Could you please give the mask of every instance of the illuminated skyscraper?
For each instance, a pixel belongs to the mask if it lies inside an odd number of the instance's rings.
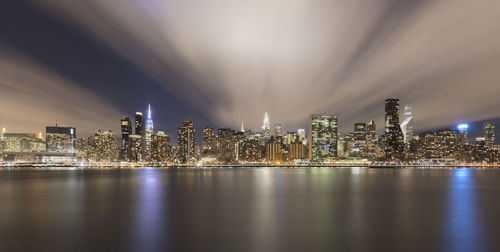
[[[338,130],[337,117],[333,115],[311,115],[310,120],[310,125],[308,145],[309,145],[309,159],[313,161],[317,161],[319,162],[338,157],[337,148],[337,132]]]
[[[263,121],[262,132],[262,136],[265,142],[266,142],[270,139],[271,135],[271,131],[269,117],[267,112],[265,112],[264,120]]]
[[[181,164],[193,164],[197,161],[196,158],[196,149],[195,130],[195,126],[193,120],[185,120],[182,124],[178,129],[178,144],[177,153],[176,158],[177,156],[177,162]]]
[[[265,156],[267,161],[270,162],[280,162],[283,160],[282,151],[282,144],[272,136],[265,146]]]
[[[154,134],[154,130],[152,117],[151,112],[151,107],[149,103],[148,106],[148,113],[146,122],[145,137],[145,147],[144,149],[145,153],[145,157],[146,161],[150,161],[151,159],[151,147],[152,135]]]
[[[379,145],[378,140],[378,136],[376,132],[376,127],[375,120],[374,122],[373,120],[368,123],[367,128],[367,157],[374,159],[377,157],[379,147],[377,146]]]
[[[354,126],[354,141],[353,152],[353,156],[360,157],[365,157],[366,155],[367,141],[367,130],[366,123],[356,123]]]
[[[130,159],[130,143],[129,136],[132,135],[132,125],[131,120],[130,118],[125,116],[121,120],[121,132],[122,136],[120,154],[121,159],[125,161],[129,161]]]
[[[414,124],[411,110],[411,106],[412,105],[408,104],[405,107],[404,120],[401,124],[400,126],[403,134],[405,144],[409,144],[414,134]]]
[[[98,162],[112,162],[117,160],[117,141],[115,132],[111,130],[107,131],[98,130],[98,131],[94,136],[92,144],[94,160]]]
[[[136,135],[143,136],[144,132],[144,120],[142,112],[136,112],[135,119],[135,130],[134,134]]]
[[[304,145],[307,144],[305,129],[298,129],[297,133],[299,137],[299,141],[301,141]]]
[[[70,153],[76,153],[76,140],[77,142],[76,133],[76,129],[73,127],[58,127],[56,123],[55,127],[50,126],[46,127],[46,148],[47,152]]]
[[[387,160],[393,160],[400,159],[404,157],[404,143],[403,134],[399,122],[399,116],[400,110],[399,99],[395,98],[385,99],[385,125],[384,146],[385,154]]]
[[[469,124],[465,123],[460,123],[457,127],[460,134],[459,137],[459,143],[462,144],[468,144],[468,134]]]
[[[154,162],[170,162],[171,160],[170,156],[171,150],[170,141],[170,137],[162,131],[158,131],[157,134],[152,135],[151,148],[151,160]]]
[[[491,146],[495,144],[495,122],[493,121],[486,121],[488,122],[484,122],[484,131],[485,143],[487,146]]]
[[[223,164],[231,164],[235,162],[236,160],[236,148],[235,150],[236,141],[234,132],[230,129],[228,128],[226,129],[218,129],[217,142],[217,162]]]
[[[214,159],[216,158],[217,146],[217,140],[215,136],[215,132],[214,128],[209,127],[205,127],[203,131],[202,144],[202,150],[201,152],[202,158],[207,159]]]
[[[143,140],[142,136],[133,134],[129,136],[130,152],[130,159],[129,161],[135,162],[139,162],[143,160],[143,148],[142,150],[143,144]]]

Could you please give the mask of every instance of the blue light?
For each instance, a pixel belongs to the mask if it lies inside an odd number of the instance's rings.
[[[469,125],[465,123],[461,123],[463,124],[459,124],[458,127],[459,130],[465,130],[469,128]]]

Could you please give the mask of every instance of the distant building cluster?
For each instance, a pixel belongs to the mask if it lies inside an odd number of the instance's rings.
[[[495,122],[491,121],[484,122],[484,136],[469,140],[468,124],[462,123],[455,129],[443,129],[415,134],[414,120],[410,104],[404,107],[404,117],[400,121],[400,101],[396,98],[385,99],[385,119],[383,135],[378,136],[375,121],[354,123],[352,132],[339,132],[339,124],[337,115],[314,114],[309,117],[309,130],[307,136],[305,128],[286,132],[280,123],[270,124],[269,113],[265,113],[261,131],[246,130],[242,121],[240,130],[205,127],[202,132],[201,146],[197,144],[195,122],[191,120],[183,121],[177,130],[177,146],[172,146],[170,136],[163,131],[154,129],[151,106],[148,106],[146,119],[141,112],[136,112],[133,118],[125,116],[120,120],[121,133],[120,137],[112,130],[99,130],[92,136],[77,139],[75,127],[47,126],[44,139],[41,134],[21,133],[8,133],[3,129],[0,144],[2,162],[48,163],[59,162],[73,163],[77,162],[92,163],[112,162],[180,164],[194,165],[199,163],[208,164],[280,163],[325,163],[343,160],[356,160],[398,162],[428,161],[438,163],[455,162],[500,163],[500,146],[495,143]]]

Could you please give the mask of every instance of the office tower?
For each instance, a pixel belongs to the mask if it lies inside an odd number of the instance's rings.
[[[73,127],[59,127],[56,123],[55,127],[50,126],[46,127],[46,148],[47,152],[70,153],[76,153],[76,140],[77,142],[76,134],[76,129]]]
[[[484,132],[485,142],[486,146],[493,146],[495,143],[495,122],[493,121],[486,121],[488,122],[484,122]]]
[[[376,126],[375,121],[371,120],[367,125],[367,155],[370,159],[374,159],[377,158],[378,150],[378,136],[376,132]]]
[[[171,162],[170,153],[171,153],[170,138],[166,133],[162,131],[158,131],[157,134],[152,135],[151,148],[151,160],[154,162]]]
[[[405,107],[404,119],[400,126],[403,134],[404,142],[407,146],[408,145],[413,136],[414,132],[414,123],[411,110],[411,105],[407,104]]]
[[[344,154],[343,152],[343,157],[352,157],[353,153],[354,145],[354,133],[350,132],[352,133],[349,133],[343,134],[343,138],[342,140],[343,144],[343,148]]]
[[[77,142],[77,146],[76,157],[78,162],[88,162],[90,157],[90,152],[92,151],[89,145],[89,143],[88,139],[81,137],[83,138],[78,139]]]
[[[217,162],[221,164],[230,164],[235,163],[236,159],[235,138],[231,129],[225,128],[227,129],[218,129],[217,142]]]
[[[283,136],[283,132],[282,125],[283,124],[278,123],[274,124],[273,130],[273,134],[275,137],[279,137]]]
[[[149,103],[148,105],[148,113],[146,122],[145,137],[145,147],[144,145],[145,159],[146,161],[150,161],[151,159],[151,147],[152,135],[154,134],[154,130],[152,117],[151,112],[151,107]]]
[[[143,113],[141,112],[136,112],[135,117],[135,129],[134,134],[136,135],[143,136],[145,132],[144,131],[144,122]]]
[[[266,160],[269,162],[282,162],[283,159],[282,154],[282,144],[272,136],[271,136],[270,140],[266,143],[265,148]]]
[[[35,141],[35,135],[30,133],[4,133],[3,136],[3,151],[6,152],[31,152],[31,151],[29,147],[29,142]],[[28,147],[25,147],[27,143]]]
[[[107,131],[98,130],[94,136],[92,146],[93,146],[94,156],[96,162],[112,162],[117,161],[117,141],[115,132],[111,130]]]
[[[129,136],[132,135],[132,125],[131,120],[130,118],[125,116],[121,120],[121,133],[122,137],[121,142],[120,156],[122,160],[127,161],[131,160],[130,159],[130,143]]]
[[[261,143],[261,140],[255,139],[245,139],[242,146],[241,154],[239,158],[240,161],[247,162],[258,162],[262,161],[263,157],[263,153],[264,149]]]
[[[354,126],[354,141],[353,152],[353,156],[360,157],[365,157],[366,155],[367,141],[367,128],[366,123],[356,123]]]
[[[309,138],[308,142],[309,146],[309,160],[320,162],[329,160],[337,157],[337,129],[338,131],[337,117],[333,115],[310,115],[309,134]]]
[[[204,158],[209,159],[216,158],[217,148],[217,141],[214,128],[209,127],[205,127],[203,131],[202,144],[201,156]]]
[[[301,141],[305,146],[307,143],[305,129],[298,129],[297,133],[299,137],[299,141]]]
[[[297,137],[298,139],[298,135],[297,132],[288,132],[284,135],[283,140],[283,144],[289,145],[296,140]]]
[[[143,139],[141,135],[136,135],[134,134],[129,136],[130,152],[130,162],[139,162],[143,160],[143,148],[142,150],[143,144]]]
[[[195,126],[193,120],[185,120],[178,129],[178,139],[177,158],[177,162],[181,164],[192,164],[196,163],[196,149],[195,130]]]
[[[337,137],[337,149],[338,157],[341,158],[345,158],[347,156],[344,152],[344,140],[345,134],[340,132],[338,132]]]
[[[404,157],[404,143],[403,134],[399,122],[399,99],[395,98],[385,99],[385,127],[384,148],[387,161],[388,160],[395,160],[400,159]]]
[[[469,125],[466,123],[460,123],[457,127],[460,135],[459,138],[459,143],[463,145],[469,144],[468,143],[468,133]]]
[[[288,160],[290,161],[297,160],[306,159],[306,148],[304,144],[300,141],[299,136],[295,136],[295,137],[288,146]]]
[[[271,131],[269,117],[267,112],[265,112],[265,114],[263,122],[262,131],[262,135],[264,142],[266,142],[270,139],[271,135]]]
[[[242,159],[241,154],[242,156],[242,152],[243,142],[244,142],[246,138],[246,134],[245,132],[237,131],[233,131],[233,142],[235,146],[234,147],[235,156],[235,160],[238,161]]]

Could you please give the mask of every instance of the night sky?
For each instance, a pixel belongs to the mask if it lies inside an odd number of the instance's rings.
[[[379,131],[383,126],[383,104],[386,97],[400,97],[402,105],[411,102],[418,131],[452,126],[462,121],[477,122],[472,124],[473,136],[482,134],[481,121],[500,116],[500,9],[499,1],[430,1],[422,0],[400,1],[391,0],[359,1],[328,1],[285,0],[242,2],[235,3],[221,0],[197,1],[124,0],[88,1],[55,0],[39,1],[16,0],[0,3],[0,127],[6,127],[8,132],[37,132],[58,120],[60,124],[76,126],[80,136],[90,134],[99,129],[118,129],[121,115],[133,116],[136,110],[145,112],[148,103],[152,104],[155,129],[164,130],[175,139],[178,126],[187,118],[195,120],[199,134],[204,126],[237,128],[243,119],[246,126],[255,131],[262,123],[264,111],[270,111],[271,123],[280,122],[290,131],[307,127],[309,113],[338,114],[342,132],[352,131],[353,123],[376,120]]]

